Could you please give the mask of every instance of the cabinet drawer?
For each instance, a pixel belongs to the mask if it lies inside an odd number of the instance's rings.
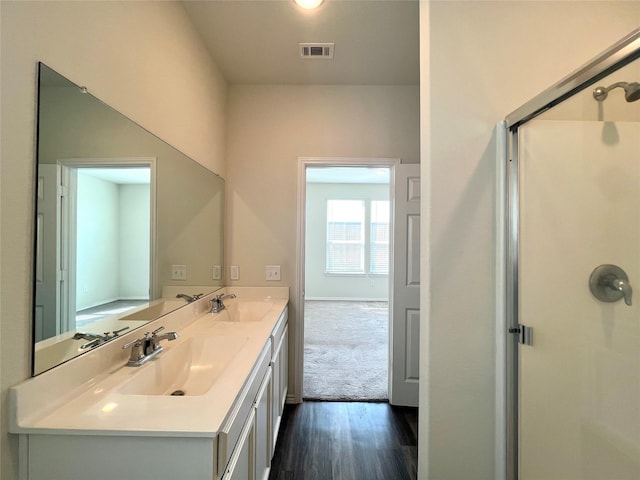
[[[258,392],[264,377],[269,367],[271,349],[270,342],[267,342],[262,350],[254,367],[245,385],[224,422],[218,435],[217,478],[220,478],[224,472],[232,455],[248,416],[252,410],[256,396]]]

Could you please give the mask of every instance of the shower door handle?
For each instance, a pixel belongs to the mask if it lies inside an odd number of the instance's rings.
[[[627,274],[619,267],[615,265],[605,264],[597,267],[592,273],[589,280],[590,292],[599,300],[605,302],[614,302],[624,298],[626,305],[632,306],[632,287],[630,286]]]

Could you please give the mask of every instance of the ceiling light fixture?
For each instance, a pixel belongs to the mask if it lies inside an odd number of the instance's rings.
[[[302,8],[310,10],[310,9],[314,9],[318,7],[322,4],[324,0],[294,0],[295,3]]]

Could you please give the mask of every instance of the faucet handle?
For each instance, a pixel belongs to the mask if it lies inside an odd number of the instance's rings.
[[[131,355],[126,365],[135,365],[139,362],[144,358],[144,350],[143,346],[144,338],[138,338],[134,340],[122,346],[123,351],[131,347]]]
[[[127,326],[120,329],[112,331],[113,332],[104,332],[103,337],[103,341],[108,341],[113,339],[117,337],[122,332],[130,328]]]
[[[80,348],[82,350],[95,347],[101,344],[102,343],[99,338],[94,339],[86,343],[81,345]]]
[[[611,288],[618,291],[622,293],[624,300],[626,305],[631,306],[632,304],[632,288],[626,280],[618,278],[611,281]]]
[[[144,338],[139,338],[129,342],[122,347],[123,350],[125,350],[131,347],[134,347],[141,346],[143,341],[144,341]]]
[[[152,330],[151,336],[156,336],[158,332],[159,332],[165,329],[165,327],[164,326],[160,326],[160,327],[153,331]],[[149,333],[147,332],[148,333],[144,335],[146,335]]]
[[[129,326],[126,326],[120,329],[116,330],[115,330],[111,332],[113,336],[114,337],[118,336],[120,333],[130,328]]]
[[[627,274],[618,266],[609,264],[605,264],[597,267],[592,273],[589,280],[589,287],[594,297],[603,302],[614,302],[624,298],[626,305],[632,306],[632,289]]]

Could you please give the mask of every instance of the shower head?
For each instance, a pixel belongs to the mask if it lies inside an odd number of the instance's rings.
[[[613,84],[608,87],[603,87],[601,86],[594,89],[593,94],[594,99],[600,102],[604,101],[607,97],[609,91],[615,88],[623,88],[625,92],[625,98],[627,102],[633,102],[640,99],[640,83],[636,82],[626,83],[628,82],[618,82]]]
[[[628,85],[625,89],[625,96],[627,102],[633,102],[640,99],[640,83],[634,82]]]

